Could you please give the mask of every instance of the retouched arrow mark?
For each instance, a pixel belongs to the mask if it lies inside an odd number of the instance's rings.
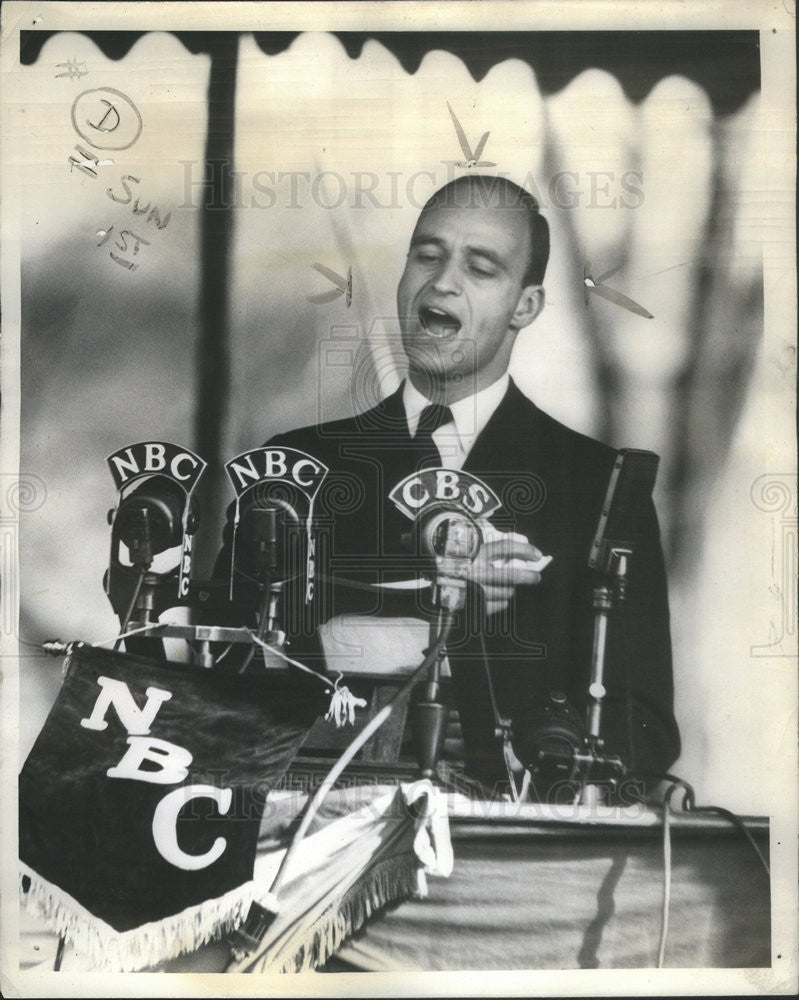
[[[485,132],[481,138],[476,148],[473,152],[462,127],[448,101],[447,107],[455,128],[456,133],[465,161],[457,161],[456,166],[469,168],[478,167],[493,167],[497,165],[493,162],[479,160],[482,154],[489,136],[491,132]]]
[[[312,267],[324,276],[337,287],[334,289],[308,297],[308,301],[316,303],[325,303],[332,302],[343,294],[346,296],[345,301],[349,309],[352,299],[352,268],[348,268],[347,277],[345,278],[326,266],[315,262]]]
[[[584,271],[584,284],[586,288],[585,299],[587,304],[588,296],[587,292],[591,291],[603,298],[637,315],[647,318],[654,318],[653,314],[631,299],[617,290],[608,287],[603,283],[621,270],[621,264],[593,279],[590,273],[590,265],[586,265]]]

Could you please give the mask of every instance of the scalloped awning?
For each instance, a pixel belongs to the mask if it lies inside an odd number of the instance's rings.
[[[521,59],[531,66],[543,95],[556,93],[587,68],[604,69],[618,79],[628,99],[638,104],[663,77],[678,74],[693,80],[706,91],[716,115],[731,114],[740,108],[751,94],[760,88],[760,50],[757,30],[655,31],[540,31],[536,32],[482,31],[437,32],[421,31],[333,32],[353,60],[359,57],[366,41],[375,40],[394,54],[408,74],[416,73],[426,53],[443,49],[460,57],[475,80],[480,81],[495,64],[511,59]],[[239,32],[180,31],[172,32],[190,52],[215,55],[228,49],[231,37]],[[144,31],[82,31],[111,59],[123,58]],[[57,31],[24,30],[20,31],[20,58],[23,65],[34,64],[45,41]],[[301,32],[254,32],[255,41],[266,55],[276,55],[286,50]]]

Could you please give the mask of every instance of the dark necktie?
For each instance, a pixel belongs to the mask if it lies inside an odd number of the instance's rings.
[[[436,467],[441,465],[442,461],[440,453],[432,435],[438,428],[453,421],[452,413],[449,407],[438,404],[432,404],[425,407],[420,416],[414,440],[414,455],[417,469]]]

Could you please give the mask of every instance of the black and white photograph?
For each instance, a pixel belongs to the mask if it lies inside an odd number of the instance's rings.
[[[4,996],[378,996],[795,995],[797,988],[797,643],[795,2],[639,2],[46,3],[2,5],[0,548],[2,741],[1,985]]]

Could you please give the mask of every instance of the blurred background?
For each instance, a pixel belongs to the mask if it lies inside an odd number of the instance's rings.
[[[136,440],[165,440],[194,449],[208,461],[195,575],[208,575],[231,494],[221,464],[279,431],[364,410],[396,387],[403,374],[394,297],[410,234],[423,202],[443,182],[469,169],[507,175],[536,194],[553,231],[546,309],[518,338],[511,371],[522,390],[556,418],[613,446],[652,449],[662,457],[656,493],[670,578],[677,714],[685,749],[673,770],[694,784],[699,800],[767,815],[780,790],[782,759],[791,743],[785,699],[796,620],[795,491],[787,470],[766,465],[764,433],[793,434],[779,414],[794,377],[794,360],[780,340],[764,340],[763,225],[786,210],[768,199],[757,32],[303,33],[22,32],[20,63],[26,99],[9,110],[22,153],[22,415],[20,525],[22,696],[20,764],[59,689],[59,663],[37,655],[43,639],[99,641],[113,637],[117,623],[101,587],[110,543],[106,514],[115,497],[105,456]],[[608,283],[654,314],[646,320],[587,291],[584,279],[619,267]],[[310,301],[335,288],[313,265],[352,275],[352,300]],[[448,103],[473,148],[489,132],[480,157],[492,165],[466,168]],[[126,149],[89,146],[110,103],[108,144],[133,137]]]

